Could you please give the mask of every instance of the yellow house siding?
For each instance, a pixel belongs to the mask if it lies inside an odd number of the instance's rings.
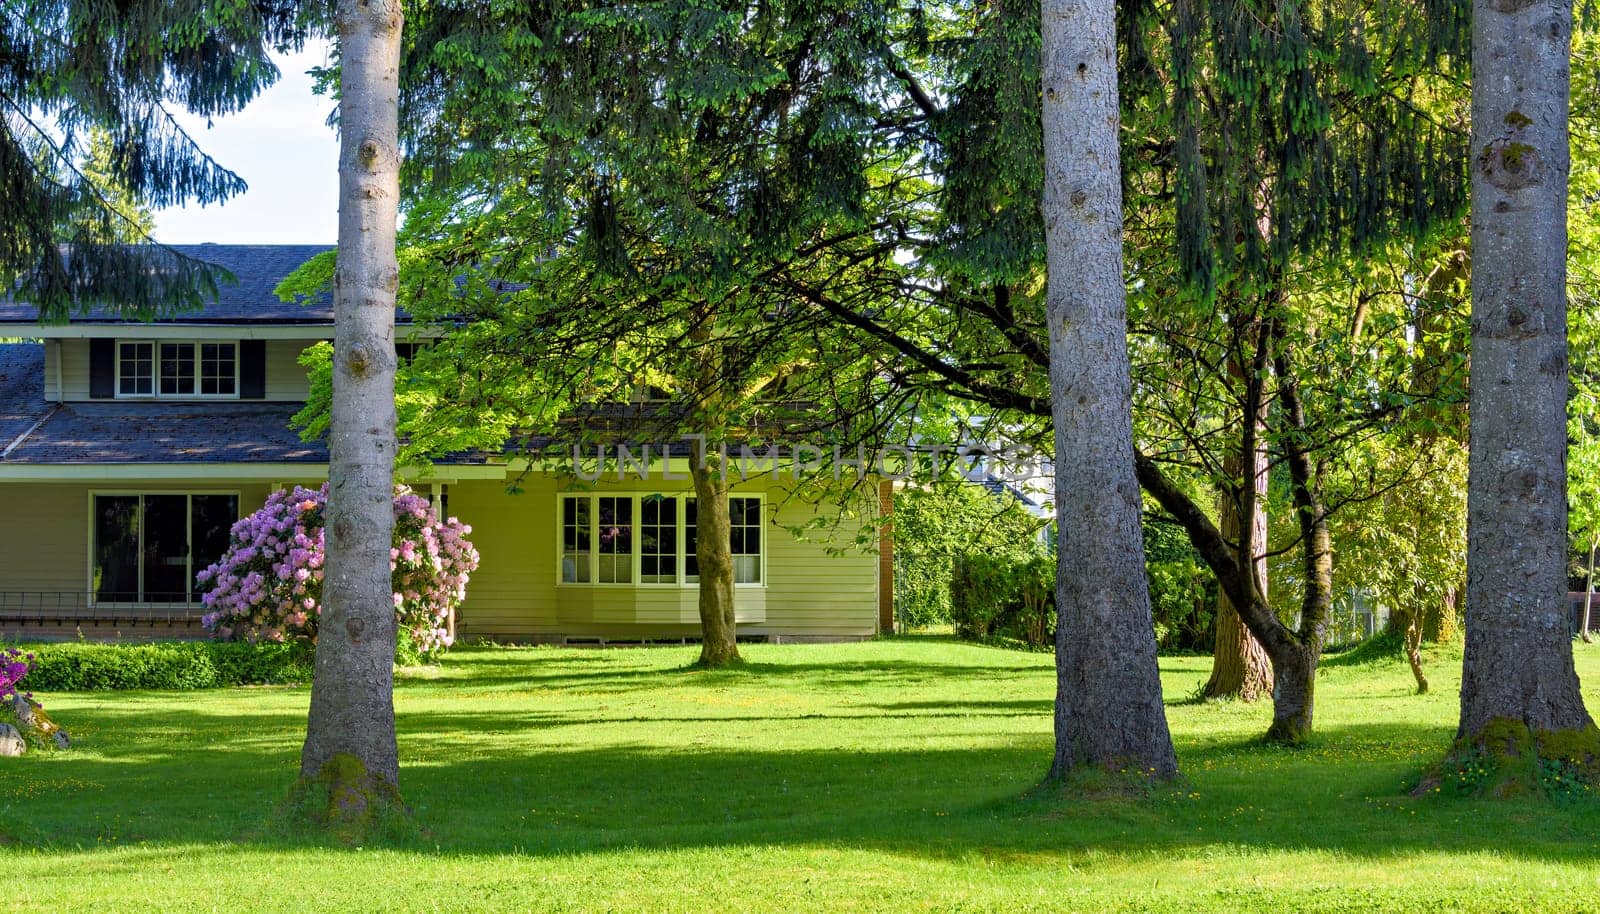
[[[563,492],[690,494],[687,481],[608,479],[592,483],[532,473],[521,482],[521,494],[508,494],[503,483],[469,482],[450,485],[449,511],[473,527],[472,539],[482,555],[459,620],[463,637],[534,637],[558,635],[620,639],[692,637],[698,633],[697,589],[667,585],[558,585],[557,580],[557,494]],[[876,631],[877,557],[850,543],[862,520],[853,518],[831,533],[823,530],[799,540],[769,517],[766,524],[766,586],[739,586],[736,601],[743,635],[869,636]],[[837,507],[819,508],[784,496],[766,477],[735,484],[733,493],[766,493],[768,510],[778,509],[780,524],[799,525],[820,511],[825,517]],[[829,544],[846,548],[838,555],[829,553]]]
[[[240,515],[251,513],[263,503],[269,490],[260,484],[237,485],[209,480],[188,485],[125,483],[110,480],[92,485],[20,484],[0,484],[0,504],[5,504],[10,530],[25,530],[27,534],[8,537],[6,548],[0,551],[0,591],[87,593],[89,577],[89,501],[91,492],[114,491],[135,493],[225,491],[240,493]]]
[[[69,401],[89,400],[89,341],[82,339],[61,339],[61,376],[63,399]],[[52,376],[47,374],[47,380]]]

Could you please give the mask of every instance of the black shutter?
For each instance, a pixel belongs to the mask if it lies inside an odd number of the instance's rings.
[[[241,399],[265,399],[266,356],[264,340],[242,340],[239,345],[240,369],[240,386],[239,395]]]
[[[90,345],[90,363],[89,396],[94,399],[114,398],[115,392],[115,340],[108,338],[94,338],[89,341]]]

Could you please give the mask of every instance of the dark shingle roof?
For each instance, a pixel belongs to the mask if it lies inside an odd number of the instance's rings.
[[[36,343],[20,344],[0,344],[0,453],[50,408],[43,395],[44,359],[44,345]]]
[[[326,463],[328,455],[323,443],[303,443],[288,424],[301,403],[189,403],[75,402],[62,405],[6,457],[5,464],[244,463]]]
[[[227,245],[204,244],[170,246],[181,254],[223,267],[237,278],[237,284],[221,283],[217,300],[199,311],[183,313],[164,318],[161,322],[192,323],[326,323],[332,320],[332,297],[323,295],[305,304],[281,302],[273,291],[283,278],[315,255],[331,249],[328,245]],[[34,322],[37,318],[37,309],[31,305],[0,297],[0,322]],[[104,310],[96,310],[72,318],[73,323],[121,322],[121,317]]]

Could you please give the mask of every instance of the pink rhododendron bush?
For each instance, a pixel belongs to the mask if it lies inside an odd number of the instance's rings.
[[[305,640],[315,642],[322,597],[324,569],[324,519],[327,485],[318,490],[301,488],[273,493],[261,509],[232,526],[230,547],[219,561],[197,574],[207,611],[202,621],[218,638],[278,642]],[[477,567],[480,555],[466,538],[472,529],[453,517],[441,521],[426,499],[401,486],[394,497],[395,532],[390,555],[396,616],[402,642],[408,639],[423,656],[437,654],[453,641],[448,629],[449,616],[465,597],[469,576]]]

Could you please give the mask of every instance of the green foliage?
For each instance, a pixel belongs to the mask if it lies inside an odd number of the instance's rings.
[[[298,683],[310,682],[312,671],[311,651],[306,645],[191,642],[136,644],[49,643],[29,647],[37,657],[23,684],[35,693],[67,691],[187,690],[242,685]]]
[[[1158,645],[1162,650],[1196,650],[1208,648],[1214,635],[1212,628],[1217,596],[1216,581],[1182,529],[1175,524],[1152,522],[1147,516],[1143,526],[1146,567],[1153,619]]]
[[[911,486],[896,492],[893,518],[895,609],[898,628],[914,629],[951,621],[951,586],[954,564],[965,554],[1026,558],[1039,554],[1039,530],[1045,522],[1033,516],[1007,495],[997,497],[978,484],[962,481],[943,481],[929,486]]]
[[[1031,557],[1014,557],[967,553],[956,558],[951,578],[951,617],[959,636],[975,640],[1019,641],[1031,647],[1045,647],[1053,644],[1056,621],[1054,598],[1056,563],[1054,555],[1038,554]]]
[[[1575,105],[1570,119],[1572,164],[1569,192],[1569,367],[1573,390],[1568,402],[1568,484],[1569,530],[1574,549],[1586,570],[1588,553],[1600,544],[1600,365],[1594,354],[1600,350],[1600,205],[1600,115],[1591,106]],[[1572,97],[1591,98],[1600,92],[1600,35],[1579,32],[1574,35],[1572,57]]]
[[[7,3],[0,12],[0,109],[0,213],[0,287],[39,307],[42,319],[55,322],[99,305],[125,316],[143,318],[199,306],[228,274],[150,242],[148,223],[137,208],[220,202],[245,190],[244,180],[206,155],[170,115],[175,107],[207,118],[239,110],[279,75],[268,55],[272,47],[300,46],[320,4],[293,4],[276,0],[226,0],[197,4],[142,0],[112,4],[89,0]]]

